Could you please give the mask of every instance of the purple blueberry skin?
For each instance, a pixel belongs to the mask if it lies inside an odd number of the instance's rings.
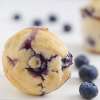
[[[22,44],[20,49],[27,49],[25,50],[31,49],[33,52],[31,44],[32,40],[34,40],[37,33],[38,32],[32,32],[28,38],[22,43],[24,44]]]
[[[81,80],[86,81],[92,81],[97,78],[98,74],[98,72],[96,68],[97,67],[95,67],[91,65],[83,65],[79,70],[79,75]]]
[[[77,68],[79,68],[83,65],[85,64],[88,65],[89,64],[89,60],[86,56],[82,55],[80,55],[76,57],[75,60],[75,64]]]
[[[19,14],[17,13],[13,15],[13,19],[17,21],[21,19],[23,17]]]
[[[40,76],[42,74],[46,74],[47,72],[47,61],[42,54],[35,54],[31,57],[35,56],[40,59],[41,65],[40,63],[40,67],[36,68],[32,68],[30,65],[28,68],[25,68],[32,74],[34,74]]]
[[[36,19],[32,22],[33,26],[42,26],[42,21],[40,19]]]
[[[84,82],[80,85],[79,89],[80,95],[84,98],[88,100],[89,100],[97,96],[98,92],[98,88],[97,87],[94,83],[90,82]]]
[[[48,62],[49,62],[53,61],[51,60],[57,57],[59,55],[54,55],[49,58],[49,59],[44,57],[41,53],[39,54],[36,53],[35,50],[33,50],[31,45],[32,39],[33,41],[37,32],[33,32],[23,43],[20,48],[20,50],[25,49],[27,50],[30,49],[33,51],[33,55],[31,57],[35,56],[36,57],[39,59],[41,64],[40,65],[38,68],[32,68],[29,64],[27,68],[25,68],[29,73],[34,75],[34,74],[38,76],[41,76],[43,74],[47,75],[48,69]],[[68,67],[72,64],[72,58],[73,58],[72,54],[68,52],[67,56],[61,60],[62,62],[62,70],[63,70]]]
[[[53,14],[49,16],[49,21],[52,22],[56,22],[57,20],[57,19],[56,15]]]
[[[34,56],[40,59],[41,65],[40,63],[40,67],[36,68],[33,69],[30,65],[28,68],[25,68],[32,74],[34,74],[38,76],[41,76],[42,74],[47,75],[48,69],[47,70],[48,65],[48,61],[49,62],[56,57],[57,57],[57,55],[53,56],[52,56],[48,59],[47,59],[41,54],[36,54],[35,50],[34,52],[35,52]],[[33,57],[33,56],[32,55],[32,57]]]
[[[48,69],[48,62],[49,62],[53,59],[57,57],[57,55],[52,56],[48,59],[47,59],[41,54],[36,54],[35,52],[34,56],[38,57],[40,59],[41,63],[40,67],[36,68],[32,68],[30,65],[28,68],[26,68],[30,73],[34,75],[34,74],[38,76],[41,76],[42,74],[47,75]],[[63,65],[62,66],[62,70],[63,70],[68,67],[72,64],[72,57],[71,53],[67,53],[69,54],[65,57],[67,58],[62,59]],[[32,57],[33,57],[33,56],[32,55]]]
[[[65,24],[63,27],[64,32],[70,32],[72,28],[70,24]]]
[[[63,65],[62,66],[62,70],[68,67],[73,64],[72,60],[73,58],[72,54],[69,52],[67,56],[64,58],[62,60]]]
[[[22,48],[29,49],[31,48],[31,41],[33,40],[28,40],[30,39],[26,40],[22,47]]]

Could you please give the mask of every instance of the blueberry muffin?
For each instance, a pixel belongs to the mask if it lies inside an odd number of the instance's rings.
[[[100,53],[100,0],[92,0],[88,6],[82,9],[81,13],[82,15],[82,21],[83,19],[82,24],[82,28],[85,38],[84,36],[85,40],[85,45],[87,49],[88,50],[95,53]]]
[[[11,83],[19,89],[24,92],[33,95],[43,95],[52,91],[53,91],[61,86],[64,82],[70,78],[70,67],[72,64],[72,57],[71,53],[67,50],[63,43],[55,34],[48,31],[48,29],[44,28],[36,28],[32,27],[34,28],[28,28],[21,31],[16,34],[7,41],[4,51],[3,55],[3,59],[4,71],[6,76]]]

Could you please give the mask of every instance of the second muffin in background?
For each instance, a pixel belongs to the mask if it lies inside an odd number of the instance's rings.
[[[85,48],[89,51],[95,53],[100,53],[100,0],[92,0],[89,5],[81,10],[82,18],[82,29],[83,33],[85,40],[84,38],[85,44]]]

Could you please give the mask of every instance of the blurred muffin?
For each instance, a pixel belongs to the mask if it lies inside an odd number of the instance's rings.
[[[82,20],[82,30],[84,34],[85,48],[89,51],[90,51],[94,53],[100,53],[100,0],[92,0],[89,5],[81,10]]]

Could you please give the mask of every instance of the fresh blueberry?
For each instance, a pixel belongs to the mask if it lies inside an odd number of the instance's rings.
[[[42,21],[39,19],[35,19],[32,23],[33,26],[41,26],[42,25]]]
[[[91,65],[83,65],[79,70],[79,74],[80,78],[84,81],[91,81],[97,78],[98,74],[96,67],[95,67]]]
[[[14,14],[13,19],[16,20],[20,20],[21,19],[21,15],[19,14]]]
[[[80,86],[79,91],[81,96],[86,99],[90,99],[89,100],[96,96],[97,96],[98,92],[98,88],[97,87],[94,83],[90,82],[83,82]]]
[[[67,24],[64,24],[63,29],[64,32],[68,32],[71,31],[72,28],[71,25]]]
[[[57,20],[57,19],[56,15],[53,15],[53,14],[49,16],[49,21],[52,22],[56,22]]]
[[[89,62],[89,59],[85,56],[83,55],[79,55],[79,56],[75,58],[75,64],[77,68],[80,68],[82,65],[87,64],[88,66]]]

